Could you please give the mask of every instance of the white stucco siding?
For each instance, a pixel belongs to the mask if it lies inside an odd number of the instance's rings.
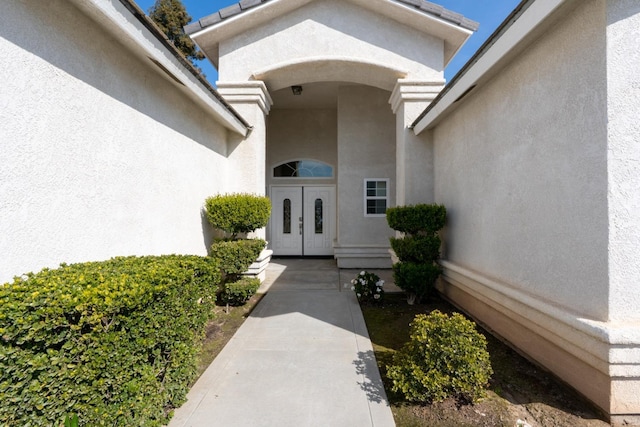
[[[390,188],[389,206],[395,206],[395,119],[388,106],[389,93],[375,88],[360,86],[345,86],[340,89],[338,103],[338,242],[340,246],[370,246],[389,247],[389,237],[393,236],[393,231],[389,228],[385,217],[364,217],[364,179],[389,178]]]
[[[434,130],[435,200],[448,208],[449,216],[445,237],[445,259],[499,281],[551,304],[596,320],[608,320],[607,213],[607,157],[606,66],[604,60],[604,3],[599,1],[587,1],[530,46],[493,80],[470,94],[456,111],[447,117]]]
[[[404,70],[407,78],[441,79],[443,71],[443,41],[405,26],[393,20],[358,7],[348,2],[337,0],[326,0],[313,2],[273,21],[220,43],[220,81],[241,81],[250,80],[253,73],[273,66],[299,60],[310,60],[346,58],[355,61],[373,62]],[[367,83],[367,78],[375,79],[374,75],[368,76],[362,75],[360,83]],[[395,82],[390,80],[388,90],[392,89]],[[299,81],[292,84],[309,82]],[[336,63],[332,67],[342,66]]]
[[[607,2],[607,66],[608,88],[608,129],[609,195],[609,215],[610,299],[610,316],[612,320],[640,320],[640,137],[640,3],[633,0],[612,0]]]
[[[205,197],[224,189],[226,130],[187,98],[168,77],[158,73],[153,64],[142,63],[66,1],[23,1],[0,3],[0,55],[5,59],[0,64],[2,87],[0,94],[0,260],[0,283],[25,272],[72,262],[105,259],[117,255],[177,253],[206,254],[208,227],[202,225],[200,210]]]
[[[337,109],[283,109],[281,110],[272,110],[268,118],[267,137],[267,181],[273,184],[284,183],[294,183],[305,184],[314,183],[318,185],[334,184],[337,167]],[[273,167],[284,162],[301,159],[312,159],[321,161],[330,165],[334,168],[334,179],[308,180],[297,178],[293,180],[277,179],[272,179]]]

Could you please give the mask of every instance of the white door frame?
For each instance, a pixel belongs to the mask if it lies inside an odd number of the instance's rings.
[[[336,206],[335,185],[311,185],[270,185],[269,192],[272,203],[272,215],[269,226],[269,244],[275,255],[304,256],[334,256],[333,244],[336,234],[336,223],[337,219]],[[284,222],[283,205],[285,199],[289,199],[290,206],[288,220]]]

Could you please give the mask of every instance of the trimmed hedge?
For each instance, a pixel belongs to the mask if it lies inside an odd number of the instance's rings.
[[[220,293],[220,297],[221,301],[232,306],[237,306],[244,305],[257,291],[261,284],[260,280],[257,278],[250,278],[243,278],[235,282],[225,284],[223,289]]]
[[[101,426],[128,425],[160,426],[166,423],[172,410],[184,401],[189,385],[196,373],[196,358],[206,322],[210,318],[220,277],[217,262],[210,258],[172,255],[157,257],[122,257],[103,262],[63,265],[57,269],[28,274],[0,288],[0,425],[41,426],[60,425],[68,413],[78,414],[81,425]]]
[[[443,228],[446,222],[446,210],[443,205],[429,204],[417,204],[419,205],[401,206],[388,208],[386,212],[387,221],[390,227],[395,230],[413,235],[420,234],[431,235]]]
[[[408,294],[414,294],[417,301],[422,301],[428,298],[433,291],[435,282],[442,270],[440,266],[432,263],[430,264],[406,262],[401,262],[393,265],[393,274],[394,282],[397,286]]]
[[[404,262],[423,263],[430,263],[439,258],[440,254],[441,239],[437,236],[419,236],[421,235],[410,238],[390,238],[390,243],[392,248],[398,257],[400,259]]]
[[[387,367],[387,376],[393,382],[392,390],[403,394],[408,401],[427,403],[441,401],[449,397],[470,402],[475,402],[484,395],[486,387],[493,372],[487,347],[486,338],[476,330],[475,324],[457,312],[449,316],[436,310],[427,315],[421,314],[416,316],[411,324],[410,341],[398,352],[394,356],[393,363]]]
[[[228,233],[232,233],[232,239],[235,239],[239,233],[248,233],[267,225],[271,212],[271,204],[269,198],[262,196],[242,194],[234,194],[218,195],[207,198],[205,202],[206,217],[211,225]]]
[[[252,263],[256,261],[261,252],[266,246],[266,241],[261,239],[245,239],[241,240],[236,240],[226,241],[222,240],[214,243],[211,248],[210,256],[218,260],[221,269],[225,276],[236,276],[241,274],[247,270]]]

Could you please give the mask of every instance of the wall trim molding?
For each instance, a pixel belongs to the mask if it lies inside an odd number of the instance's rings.
[[[640,367],[637,363],[640,344],[640,322],[605,322],[584,318],[566,308],[517,289],[510,285],[450,261],[440,260],[444,272],[436,287],[442,295],[476,319],[491,331],[555,374],[612,416],[640,412],[640,404],[637,400],[637,392],[640,388]]]

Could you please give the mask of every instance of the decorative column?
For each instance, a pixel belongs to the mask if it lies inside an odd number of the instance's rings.
[[[434,202],[433,147],[430,140],[425,140],[425,136],[416,136],[409,127],[444,87],[444,81],[430,81],[399,79],[396,84],[389,101],[396,118],[396,206],[421,203],[430,203]]]
[[[230,135],[227,151],[227,156],[229,163],[228,177],[224,187],[227,192],[245,192],[257,194],[265,194],[266,188],[265,174],[266,160],[266,119],[273,102],[263,81],[245,81],[243,82],[217,82],[218,91],[224,98],[252,127],[251,131],[245,138]]]
[[[220,173],[221,179],[225,179],[224,192],[242,192],[262,195],[266,194],[266,117],[273,103],[265,84],[261,81],[244,81],[242,82],[217,82],[218,91],[231,106],[253,127],[250,132],[245,138],[230,133],[227,148],[228,165],[225,174]],[[255,231],[255,237],[265,238],[265,229]]]

